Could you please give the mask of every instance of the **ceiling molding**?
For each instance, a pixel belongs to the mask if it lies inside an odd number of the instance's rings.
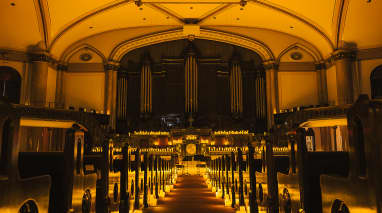
[[[269,8],[287,15],[298,20],[306,25],[311,28],[319,34],[320,34],[333,50],[335,49],[335,47],[332,41],[327,34],[322,31],[317,25],[313,23],[298,15],[294,14],[296,12],[292,11],[289,11],[286,9],[279,6],[273,5],[263,1],[257,0],[253,0],[249,2],[256,4],[262,5]]]
[[[147,3],[146,5],[158,11],[174,18],[180,23],[178,24],[184,24],[184,22],[183,17],[182,17],[178,14],[166,8],[156,4]]]
[[[34,2],[36,10],[38,25],[40,29],[40,31],[44,46],[43,49],[47,49],[49,45],[50,29],[50,18],[48,4],[46,0],[34,0]]]
[[[316,62],[318,62],[324,59],[314,51],[307,47],[301,44],[297,43],[291,45],[282,51],[279,55],[276,60],[276,63],[280,63],[281,58],[287,53],[291,50],[295,48],[300,48],[302,49],[310,55],[315,61]]]
[[[334,15],[333,13],[334,37],[334,41],[336,49],[339,48],[340,48],[340,42],[342,39],[344,29],[346,20],[347,12],[349,4],[349,0],[337,0],[335,4]]]
[[[263,43],[253,39],[245,37],[230,33],[207,29],[200,29],[200,35],[194,38],[209,40],[217,41],[227,43],[234,45],[243,47],[251,50],[259,54],[263,61],[274,61],[274,56],[270,48]],[[147,46],[164,42],[182,39],[186,39],[187,35],[183,34],[183,30],[171,30],[173,31],[168,31],[145,36],[125,41],[116,46],[112,51],[109,57],[109,61],[119,62],[125,54],[135,49]]]
[[[216,8],[211,11],[210,11],[202,16],[200,18],[199,24],[201,24],[210,17],[218,14],[221,13],[229,8],[233,6],[233,4],[224,4]]]
[[[61,58],[60,61],[66,64],[68,64],[72,56],[79,52],[80,51],[84,49],[88,49],[89,51],[93,52],[102,58],[103,63],[106,64],[107,62],[106,58],[103,53],[96,48],[89,44],[85,44],[87,43],[80,45],[74,49],[69,50],[71,51],[64,52],[64,53]]]
[[[117,2],[112,2],[111,4],[107,4],[102,7],[98,8],[99,9],[94,10],[82,15],[76,19],[75,19],[70,23],[62,30],[55,36],[50,45],[48,49],[48,51],[51,51],[54,46],[57,42],[59,38],[60,38],[68,31],[83,21],[88,19],[94,16],[107,11],[111,9],[115,8],[124,4],[131,3],[132,1],[121,0]]]

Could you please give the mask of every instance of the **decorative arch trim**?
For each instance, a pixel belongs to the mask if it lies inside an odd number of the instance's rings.
[[[295,48],[300,48],[302,49],[310,55],[317,63],[323,60],[320,54],[319,54],[307,47],[301,44],[297,43],[291,45],[282,51],[279,55],[276,60],[276,63],[279,63],[282,57],[291,50]]]
[[[229,33],[207,29],[200,29],[200,34],[194,38],[216,41],[227,43],[234,45],[243,47],[251,50],[259,54],[263,61],[270,61],[274,60],[274,56],[271,50],[263,43],[259,41],[249,38]],[[124,55],[133,50],[142,47],[160,43],[170,41],[182,39],[186,39],[187,35],[183,34],[183,32],[180,28],[179,30],[175,30],[158,33],[137,38],[125,41],[116,46],[112,51],[109,57],[109,61],[118,62],[121,60]]]
[[[69,62],[69,61],[73,55],[84,49],[87,49],[93,52],[102,58],[103,64],[106,64],[107,62],[106,58],[103,53],[96,48],[91,45],[87,44],[83,44],[76,47],[76,48],[69,51],[64,52],[64,53],[62,56],[60,61],[61,61],[66,64],[70,63]]]

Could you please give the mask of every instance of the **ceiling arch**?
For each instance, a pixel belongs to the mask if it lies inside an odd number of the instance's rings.
[[[107,62],[107,60],[103,53],[91,45],[85,43],[77,47],[76,48],[64,53],[61,58],[60,61],[65,63],[66,64],[70,62],[71,57],[77,53],[82,50],[88,50],[94,53],[100,57],[101,57],[104,64],[108,63]]]
[[[43,44],[54,58],[71,45],[90,36],[119,29],[142,27],[151,27],[166,26],[173,29],[180,28],[186,23],[194,23],[205,29],[225,26],[236,27],[262,28],[285,33],[289,35],[299,37],[317,47],[324,57],[328,57],[337,48],[341,48],[343,43],[353,43],[360,49],[381,47],[382,28],[378,27],[381,17],[382,2],[377,0],[368,1],[332,0],[310,1],[301,2],[301,0],[248,0],[246,5],[240,4],[241,0],[203,0],[203,2],[196,0],[139,0],[140,6],[134,5],[138,0],[68,0],[64,1],[50,0],[16,1],[0,1],[0,28],[5,29],[0,35],[0,48],[14,50],[28,51],[30,47],[39,44]],[[130,35],[127,37],[137,37],[138,35]]]
[[[310,55],[315,61],[315,62],[319,62],[319,61],[323,60],[321,56],[316,53],[316,52],[301,44],[297,43],[291,45],[282,51],[279,55],[276,60],[277,63],[279,63],[282,57],[287,53],[293,49],[298,48],[302,49],[304,51]]]
[[[231,44],[249,49],[254,51],[259,54],[263,61],[270,61],[274,60],[274,56],[272,52],[269,47],[262,43],[253,39],[248,38],[241,36],[213,30],[201,29],[200,31],[200,35],[194,37],[196,38],[210,40],[218,41]],[[175,40],[184,39],[188,37],[183,34],[183,30],[173,30],[171,31],[163,32],[134,39],[125,41],[116,46],[111,53],[108,60],[115,62],[119,62],[125,54],[132,50],[142,47],[163,42]]]

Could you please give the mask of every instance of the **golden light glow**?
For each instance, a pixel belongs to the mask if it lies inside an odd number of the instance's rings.
[[[97,146],[92,148],[92,152],[99,153],[103,151],[103,148],[101,146]]]
[[[75,122],[73,121],[65,121],[47,120],[42,120],[25,118],[21,118],[20,121],[20,126],[38,127],[42,127],[59,128],[71,128]]]
[[[168,136],[169,134],[169,132],[155,131],[134,131],[133,135],[142,135],[157,136]]]
[[[308,121],[301,124],[300,127],[309,127],[307,128],[316,127],[321,127],[338,126],[347,126],[347,119],[345,118],[337,118],[335,119],[326,119],[312,120],[308,120]]]
[[[183,140],[181,139],[175,139],[172,141],[174,145],[177,144],[182,144],[183,142]]]
[[[196,140],[197,138],[197,136],[195,135],[186,135],[186,140]]]
[[[249,131],[247,130],[241,130],[237,131],[216,131],[212,133],[215,135],[248,135],[249,133]]]
[[[209,142],[209,140],[207,139],[202,139],[201,138],[200,143],[204,144],[208,144]]]

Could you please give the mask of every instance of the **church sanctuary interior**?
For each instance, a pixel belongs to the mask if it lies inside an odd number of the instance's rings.
[[[382,23],[382,0],[81,0],[0,0],[0,213],[382,213]]]

